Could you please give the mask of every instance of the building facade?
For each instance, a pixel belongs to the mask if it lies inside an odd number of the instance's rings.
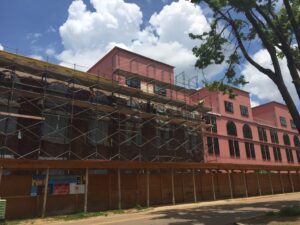
[[[176,85],[172,66],[145,57],[119,48],[114,48],[87,72],[80,71],[6,52],[0,50],[0,197],[7,200],[6,215],[9,219],[26,218],[77,212],[100,211],[135,207],[139,205],[146,207],[154,205],[169,204],[292,192],[300,190],[300,170],[297,151],[298,137],[285,106],[277,103],[271,103],[251,109],[249,98],[249,93],[236,89],[237,97],[233,100],[217,92],[209,92],[205,89],[193,90]]]
[[[213,127],[206,130],[204,134],[205,138],[205,162],[235,163],[252,164],[265,164],[269,165],[290,164],[296,164],[300,163],[300,155],[299,134],[286,106],[280,103],[275,102],[271,102],[261,105],[255,107],[251,107],[249,93],[238,89],[234,89],[236,96],[233,100],[219,92],[210,92],[205,89],[202,89],[192,97],[196,101],[202,99],[205,101],[204,105],[213,109],[208,115],[206,119],[208,123],[212,123]]]
[[[87,73],[73,70],[39,61],[32,63],[32,59],[16,56],[18,60],[29,64],[15,66],[4,61],[0,67],[0,157],[14,159],[25,158],[43,160],[86,160],[90,159],[109,160],[158,161],[186,161],[203,162],[203,154],[202,132],[201,127],[206,125],[201,121],[204,111],[184,101],[194,91],[174,85],[173,67],[118,48],[115,48],[102,59]]]
[[[228,96],[216,91],[212,92],[204,88],[196,91],[184,91],[174,88],[174,75],[172,66],[162,63],[117,47],[115,47],[88,71],[92,73],[102,75],[110,79],[118,81],[122,85],[138,88],[148,93],[166,96],[175,100],[182,100],[186,102],[190,105],[197,105],[200,101],[204,100],[204,106],[211,109],[205,118],[207,124],[213,124],[212,128],[207,128],[204,132],[203,140],[204,144],[204,161],[208,162],[275,165],[284,164],[295,164],[300,163],[300,150],[299,135],[286,106],[276,102],[272,102],[251,108],[249,93],[245,91],[234,88],[234,91],[237,96],[232,100]]]

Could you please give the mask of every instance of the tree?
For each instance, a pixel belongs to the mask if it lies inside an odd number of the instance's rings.
[[[298,101],[300,97],[300,79],[299,75],[300,67],[300,0],[281,0],[263,0],[191,0],[196,4],[203,4],[209,7],[212,12],[212,19],[210,23],[210,31],[200,35],[196,34],[190,34],[190,38],[200,40],[200,45],[193,48],[193,52],[197,59],[195,66],[201,69],[213,64],[225,64],[226,68],[223,79],[204,84],[211,90],[219,90],[230,95],[230,97],[235,97],[230,86],[245,85],[247,82],[244,76],[237,73],[237,65],[246,60],[258,70],[272,80],[276,85],[286,104],[300,134],[300,118],[298,110],[284,81],[282,76],[291,76],[293,84],[297,92]],[[272,69],[266,68],[261,65],[253,59],[248,49],[249,44],[256,42],[260,44],[261,49],[267,50],[272,62]],[[281,58],[286,58],[289,74],[282,74],[282,69],[279,63]]]

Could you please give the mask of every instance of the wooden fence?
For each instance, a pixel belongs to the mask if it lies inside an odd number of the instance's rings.
[[[116,209],[121,209],[171,204],[175,204],[242,197],[253,196],[300,191],[300,173],[297,171],[247,171],[243,170],[239,171],[235,170],[231,171],[202,169],[134,169],[127,170],[123,169],[115,169],[101,170],[106,174],[97,174],[97,170],[89,169],[84,170],[76,170],[76,174],[81,173],[85,178],[85,187],[87,191],[83,194],[76,194],[58,195],[46,194],[35,196],[31,196],[32,176],[35,170],[25,170],[8,173],[3,169],[1,178],[0,193],[0,197],[7,200],[7,206],[6,215],[7,219],[28,218],[54,215],[72,213],[85,211],[86,212],[102,211]],[[43,170],[42,171],[46,177],[51,175],[51,169]]]

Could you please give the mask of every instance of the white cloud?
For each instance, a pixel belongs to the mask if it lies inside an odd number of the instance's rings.
[[[52,26],[50,26],[47,30],[46,32],[49,33],[55,33],[56,31],[56,29]]]
[[[30,41],[31,44],[33,44],[37,42],[40,38],[42,35],[41,33],[30,33],[26,35],[26,39]]]
[[[251,102],[251,107],[255,107],[261,104],[259,103],[261,102],[251,99],[251,100],[250,104]]]
[[[87,10],[86,6],[82,0],[73,1],[68,10],[69,13],[68,18],[65,22],[59,29],[64,49],[58,56],[59,60],[86,66],[87,68],[91,66],[115,45],[122,47],[141,54],[172,65],[176,67],[175,74],[185,71],[189,77],[194,76],[197,72],[194,67],[196,59],[191,50],[193,46],[200,44],[196,41],[192,40],[187,36],[189,32],[200,33],[208,30],[209,26],[203,12],[200,7],[185,0],[180,0],[164,6],[161,11],[152,15],[147,26],[141,30],[142,19],[143,15],[140,9],[136,4],[123,2],[125,0],[90,0],[91,4],[95,10],[91,11]],[[208,69],[207,74],[215,74],[221,70],[224,66],[217,66]]]
[[[47,56],[54,56],[55,54],[56,53],[54,48],[50,47],[48,47],[45,52]]]
[[[40,55],[32,54],[34,55],[29,55],[29,57],[39,60],[43,60],[44,62],[44,58]]]
[[[4,50],[4,48],[2,44],[0,42],[0,50]]]
[[[254,96],[262,103],[270,101],[275,101],[279,102],[284,103],[281,95],[277,87],[270,78],[263,74],[258,71],[258,70],[248,63],[246,64],[242,73],[249,82],[244,88],[245,90],[250,92]],[[284,81],[294,101],[297,102],[297,94],[290,75],[287,65],[286,59],[280,60],[280,65],[282,69],[282,73],[284,78]],[[260,50],[253,55],[253,59],[261,65],[266,68],[273,69],[272,63],[269,55],[267,50]]]

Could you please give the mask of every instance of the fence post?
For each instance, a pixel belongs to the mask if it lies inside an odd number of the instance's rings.
[[[140,205],[140,200],[139,185],[139,171],[141,170],[137,170],[136,179],[136,205]]]
[[[118,208],[120,211],[122,207],[121,204],[121,177],[120,170],[119,167],[117,172],[118,176]]]
[[[294,186],[293,182],[290,171],[288,171],[289,178],[292,189],[292,192],[294,192]]]
[[[172,191],[172,203],[174,206],[176,202],[175,201],[175,196],[174,181],[174,169],[172,169],[171,172],[171,177]]]
[[[88,193],[89,177],[89,172],[88,168],[86,168],[85,173],[85,188],[84,203],[84,213],[87,213],[88,197]]]
[[[248,196],[248,189],[246,177],[246,171],[243,171],[243,177],[245,189],[245,194],[247,198]]]
[[[274,191],[271,178],[271,171],[268,171],[268,174],[270,186],[272,195],[274,194]]]
[[[282,193],[285,193],[283,184],[282,180],[281,173],[282,172],[278,171],[279,176],[282,190]]]
[[[231,184],[231,171],[227,170],[228,178],[230,193],[231,199],[233,199],[232,182]]]
[[[197,201],[197,194],[196,190],[195,177],[195,171],[193,168],[192,172],[193,178],[192,176],[193,180],[193,186],[194,200],[195,204]]]
[[[150,205],[150,197],[149,182],[149,169],[147,169],[146,180],[147,189],[146,187],[147,197],[147,207],[151,206]]]
[[[211,169],[210,171],[211,175],[212,187],[213,195],[213,199],[216,200],[215,188],[214,179],[213,171]]]
[[[259,175],[258,171],[255,171],[257,180],[258,187],[258,191],[260,196],[262,195],[260,182],[259,179]]]
[[[49,168],[47,168],[46,173],[45,183],[44,192],[43,202],[42,215],[43,219],[45,217],[46,209],[47,197],[48,193],[48,189],[49,175]]]
[[[108,171],[108,201],[109,209],[113,208],[111,206],[111,174],[109,170]]]

